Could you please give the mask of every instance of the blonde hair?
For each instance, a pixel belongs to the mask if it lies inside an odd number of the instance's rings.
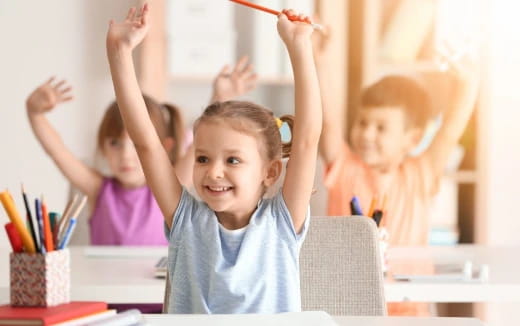
[[[216,102],[208,106],[203,113],[195,123],[194,128],[195,133],[199,123],[224,120],[234,129],[255,136],[260,136],[265,149],[265,153],[268,160],[272,160],[289,157],[291,150],[292,141],[286,142],[282,142],[280,131],[275,117],[272,111],[259,105],[245,101],[228,101],[224,102]],[[292,129],[294,121],[294,117],[290,115],[285,115],[278,118],[287,124],[292,134]]]

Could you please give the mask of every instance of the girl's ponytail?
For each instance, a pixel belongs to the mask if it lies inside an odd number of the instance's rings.
[[[179,109],[175,106],[171,104],[167,103],[163,103],[162,106],[165,111],[168,118],[164,118],[166,125],[167,132],[167,136],[172,137],[175,143],[174,147],[169,154],[171,162],[175,163],[179,157],[183,154],[184,148],[184,144],[185,132],[183,120]]]
[[[294,116],[290,115],[284,115],[279,118],[281,121],[286,123],[289,128],[291,136],[290,140],[287,142],[283,142],[283,139],[282,142],[282,158],[286,158],[290,156],[292,145],[293,126],[294,124]]]

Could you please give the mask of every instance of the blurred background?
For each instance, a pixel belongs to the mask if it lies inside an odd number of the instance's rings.
[[[343,107],[346,130],[363,86],[390,72],[413,74],[426,84],[439,111],[451,100],[452,80],[441,70],[443,57],[463,52],[472,54],[482,72],[481,88],[475,112],[446,171],[434,209],[431,236],[431,245],[470,243],[486,245],[520,245],[520,215],[517,211],[520,157],[520,93],[518,89],[520,69],[520,21],[517,17],[520,5],[512,0],[257,0],[259,4],[275,8],[291,7],[302,12],[319,15],[323,24],[331,28],[330,39],[333,54],[328,61],[337,73],[333,78],[334,104]],[[35,197],[44,194],[51,210],[62,210],[70,193],[70,186],[38,144],[30,129],[25,110],[25,99],[32,90],[51,76],[67,79],[74,88],[75,99],[53,111],[49,117],[69,148],[85,162],[100,165],[95,146],[97,130],[103,113],[114,97],[105,51],[105,37],[109,19],[122,19],[130,5],[139,5],[140,1],[118,0],[82,0],[14,1],[0,0],[0,145],[0,187],[17,194],[23,181],[28,193]],[[212,78],[224,64],[233,64],[241,55],[248,55],[259,75],[258,87],[244,98],[270,107],[278,115],[293,112],[293,89],[289,60],[276,33],[276,17],[244,8],[225,0],[149,0],[153,23],[151,31],[135,58],[142,89],[156,98],[177,104],[182,110],[187,126],[193,122],[210,100]],[[445,314],[478,315],[490,321],[519,322],[516,313],[520,304],[488,304],[447,307]],[[321,166],[316,181],[317,192],[312,199],[312,215],[325,215],[326,193],[321,183]],[[433,121],[424,138],[425,145],[435,132],[438,122]],[[8,247],[7,237],[0,237],[0,247]],[[0,224],[5,224],[8,218],[0,211]]]

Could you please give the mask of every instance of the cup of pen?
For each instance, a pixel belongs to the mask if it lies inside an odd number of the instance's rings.
[[[15,202],[9,191],[0,192],[0,200],[11,222],[5,226],[13,251],[10,255],[10,302],[12,306],[41,307],[48,307],[70,302],[70,255],[67,247],[76,224],[76,218],[86,202],[86,196],[76,205],[77,196],[67,204],[62,218],[58,221],[59,214],[52,212],[48,213],[44,199],[35,199],[34,214],[32,214],[25,191],[22,185],[22,195],[26,210],[27,224],[24,223],[19,212],[16,207]]]
[[[12,306],[33,306],[48,307],[70,302],[70,257],[69,250],[66,248],[45,253],[27,253],[23,252],[10,254],[10,302]]]
[[[378,229],[379,244],[380,254],[381,265],[383,273],[385,273],[388,271],[388,267],[387,252],[389,246],[388,239],[388,233],[386,228],[382,227]]]
[[[372,217],[378,228],[378,238],[380,257],[382,272],[385,273],[387,272],[388,268],[387,252],[389,245],[389,235],[387,230],[383,225],[382,227],[381,221],[383,217],[383,210],[379,209],[371,209],[370,216]]]

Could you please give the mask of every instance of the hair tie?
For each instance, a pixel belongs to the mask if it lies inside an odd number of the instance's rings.
[[[283,122],[280,118],[276,117],[274,118],[276,123],[276,124],[279,129],[282,127]]]

